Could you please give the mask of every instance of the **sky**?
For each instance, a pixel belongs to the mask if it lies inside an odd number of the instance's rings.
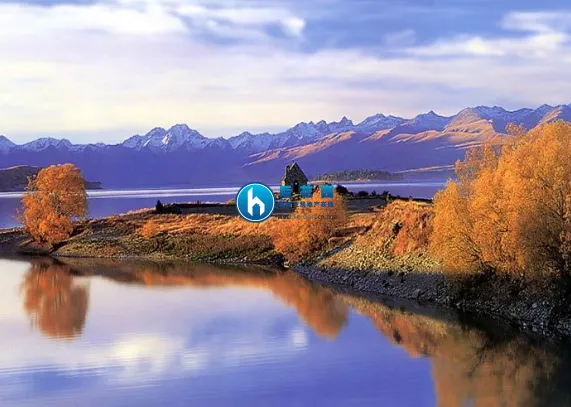
[[[119,142],[136,133],[144,134],[155,126],[167,127],[184,122],[209,137],[232,136],[246,130],[254,132],[283,130],[301,121],[338,120],[345,115],[357,122],[377,112],[408,117],[431,110],[447,116],[469,106],[499,105],[509,109],[571,102],[571,6],[567,1],[489,0],[35,0],[22,1],[0,0],[0,133],[19,143],[46,136],[65,137],[74,142]]]

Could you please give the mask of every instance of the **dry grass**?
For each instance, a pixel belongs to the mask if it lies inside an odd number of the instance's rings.
[[[427,251],[432,230],[433,210],[430,204],[407,201],[394,201],[378,213],[371,227],[370,231],[362,236],[358,242],[361,246],[365,246],[370,248],[370,250],[379,250],[385,253],[393,255],[400,256],[420,251]]]
[[[59,250],[66,255],[107,256],[184,257],[199,260],[227,260],[236,259],[241,261],[256,260],[281,255],[292,262],[304,260],[319,252],[329,244],[331,238],[337,235],[344,236],[354,234],[357,226],[371,221],[369,217],[357,216],[349,223],[341,197],[334,208],[316,208],[296,210],[295,214],[312,215],[314,219],[284,219],[272,218],[262,223],[254,223],[248,222],[239,217],[216,214],[162,214],[158,215],[149,210],[132,212],[125,215],[113,216],[105,219],[92,221],[80,227],[80,233]],[[334,219],[323,219],[324,215],[333,215]]]
[[[297,208],[293,213],[294,218],[279,220],[268,224],[266,227],[267,232],[271,238],[276,249],[280,253],[290,262],[295,263],[305,260],[316,254],[320,253],[327,245],[330,239],[335,236],[336,232],[346,224],[348,218],[343,198],[337,194],[334,200],[334,208],[315,207]]]

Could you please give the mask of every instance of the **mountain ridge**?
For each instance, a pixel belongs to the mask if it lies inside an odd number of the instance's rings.
[[[551,106],[545,104],[535,109],[524,108],[510,111],[498,106],[479,106],[466,108],[451,116],[441,116],[431,110],[408,119],[402,117],[378,113],[368,117],[356,124],[345,116],[338,122],[327,123],[324,119],[318,122],[301,122],[282,132],[276,133],[267,132],[255,134],[248,131],[226,138],[208,138],[186,124],[176,124],[170,128],[155,127],[144,135],[134,135],[117,144],[92,143],[86,144],[75,144],[64,138],[41,137],[33,141],[18,145],[9,140],[6,136],[0,135],[0,154],[5,154],[15,148],[34,151],[42,151],[51,146],[73,150],[81,150],[87,148],[100,148],[122,146],[136,150],[146,149],[156,152],[171,152],[177,149],[190,150],[204,148],[212,144],[228,146],[235,150],[243,150],[250,153],[271,149],[296,146],[332,134],[351,130],[356,131],[375,132],[403,126],[398,131],[413,134],[429,130],[443,130],[453,122],[466,117],[472,121],[477,115],[482,120],[491,120],[495,122],[494,128],[499,133],[504,132],[508,123],[522,124],[527,128],[532,128],[539,124],[560,118],[571,121],[571,104]]]
[[[42,138],[18,146],[5,137],[0,136],[0,168],[18,165],[44,166],[69,162],[80,166],[86,178],[101,180],[106,187],[125,187],[183,185],[234,185],[253,180],[275,184],[281,179],[285,165],[297,160],[308,176],[332,172],[366,168],[393,172],[450,165],[463,157],[467,148],[504,137],[506,124],[510,123],[521,124],[527,129],[558,119],[571,121],[571,107],[567,105],[550,106],[544,104],[538,108],[509,111],[497,106],[478,106],[464,109],[451,116],[442,116],[430,111],[409,119],[381,114],[371,116],[356,124],[346,117],[336,122],[302,122],[284,131],[274,134],[245,132],[229,138],[207,138],[184,123],[165,129],[157,126],[144,135],[135,135],[118,144],[92,144],[76,145],[65,139]]]

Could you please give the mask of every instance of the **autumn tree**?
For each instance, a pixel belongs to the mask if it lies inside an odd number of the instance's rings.
[[[20,216],[22,223],[29,234],[38,242],[53,244],[59,243],[70,237],[73,231],[73,219],[84,218],[87,213],[87,196],[85,188],[85,183],[78,168],[71,164],[51,166],[40,171],[36,177],[30,178],[22,201],[23,209]]]
[[[468,152],[466,159],[456,165],[457,180],[449,182],[444,190],[438,193],[435,198],[434,232],[431,241],[432,251],[443,260],[447,268],[459,270],[492,270],[532,275],[549,270],[569,271],[571,252],[571,124],[559,121],[540,126],[506,145],[499,155],[492,148],[486,147]]]

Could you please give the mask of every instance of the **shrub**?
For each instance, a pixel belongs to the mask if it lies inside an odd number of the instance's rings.
[[[367,197],[369,196],[369,192],[364,190],[362,190],[357,193],[357,195],[360,197]]]
[[[547,269],[566,273],[569,269],[569,259],[571,252],[571,123],[555,122],[538,127],[524,136],[513,137],[501,150],[488,146],[468,151],[465,160],[456,164],[457,181],[450,181],[444,190],[435,196],[435,209],[434,232],[431,239],[432,252],[443,261],[447,269],[458,271],[480,271],[493,270],[519,274],[536,275]]]
[[[154,221],[152,219],[150,220],[149,220],[143,225],[139,231],[139,234],[143,237],[147,239],[149,239],[155,236],[160,232],[160,228],[158,224]]]
[[[72,219],[85,217],[87,212],[87,198],[84,181],[78,168],[71,164],[51,166],[41,170],[35,178],[29,178],[27,187],[22,200],[23,210],[20,218],[26,230],[36,241],[44,243],[57,244],[69,238],[73,231]]]
[[[282,254],[289,262],[298,262],[308,255],[323,249],[327,242],[334,234],[337,229],[344,225],[347,220],[347,214],[343,198],[339,194],[335,194],[333,208],[324,208],[320,206],[308,208],[298,207],[292,214],[292,218],[275,222],[269,231],[276,251]],[[307,204],[310,200],[301,200]]]

